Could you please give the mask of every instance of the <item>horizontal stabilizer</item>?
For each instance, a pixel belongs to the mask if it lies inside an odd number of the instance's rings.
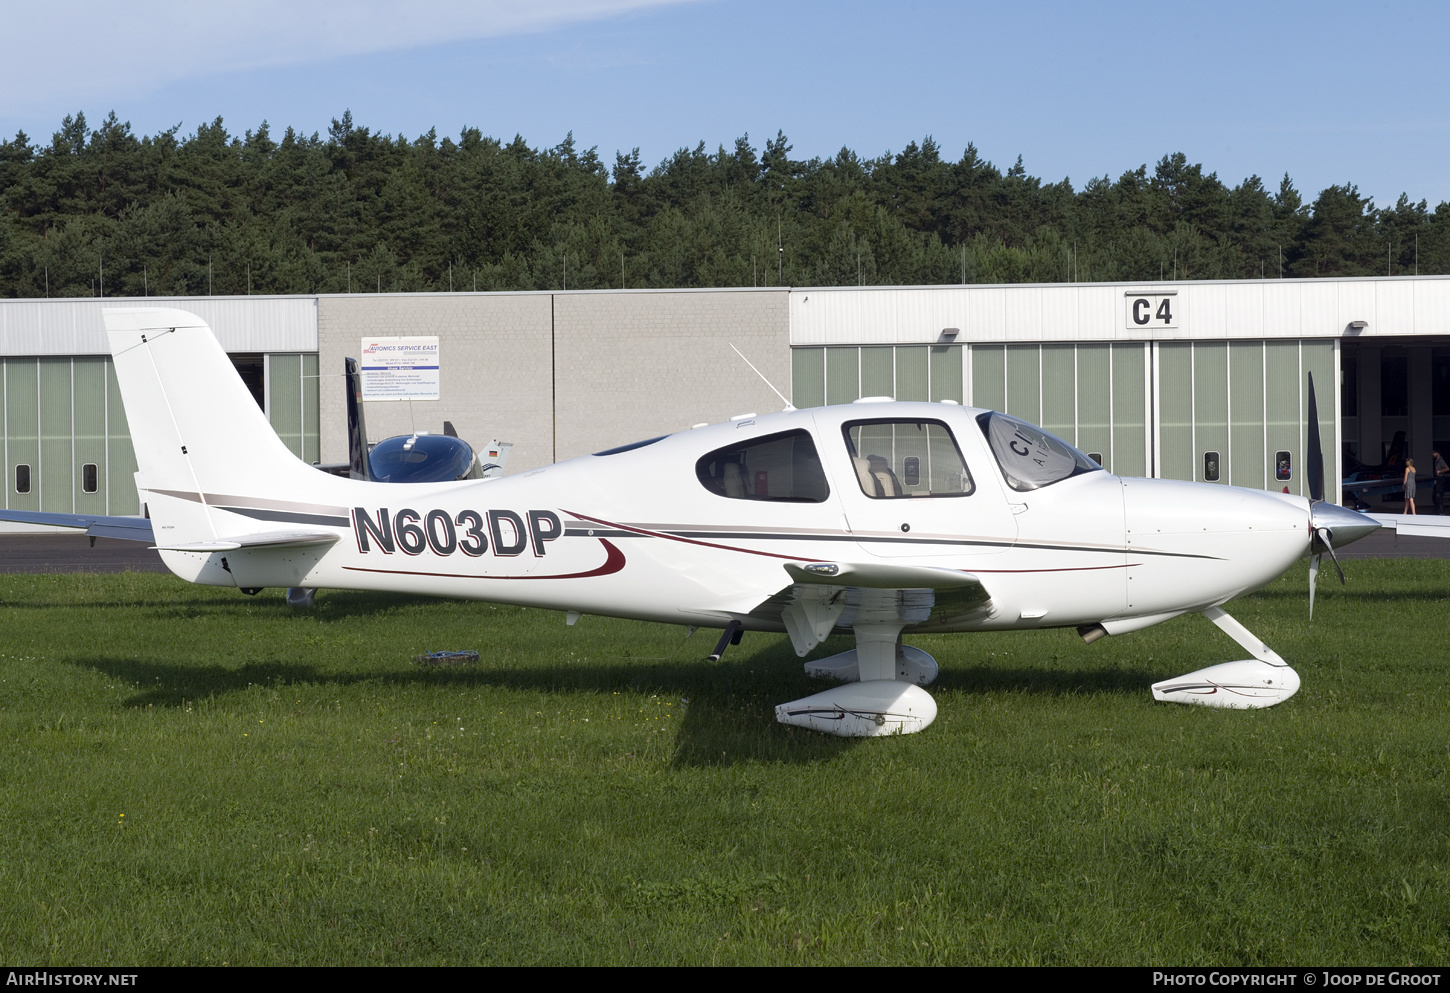
[[[333,544],[338,541],[340,536],[333,532],[278,531],[267,532],[173,545],[156,545],[160,551],[216,552],[233,551],[246,548],[294,548]]]
[[[154,541],[152,522],[147,518],[136,516],[106,516],[8,510],[0,510],[0,521],[79,529],[89,536],[145,541]]]
[[[154,542],[155,538],[150,521],[144,518],[103,518],[90,525],[85,532],[88,536],[149,542]]]

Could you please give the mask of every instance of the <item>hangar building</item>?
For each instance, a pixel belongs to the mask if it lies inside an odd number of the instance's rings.
[[[882,287],[0,300],[0,413],[6,508],[101,514],[136,513],[135,466],[100,316],[103,307],[164,306],[190,310],[210,323],[284,441],[307,462],[346,461],[343,364],[372,335],[439,338],[439,400],[367,403],[371,440],[415,430],[439,431],[447,419],[476,447],[494,438],[513,442],[510,473],[748,412],[767,412],[784,406],[762,376],[802,407],[882,395],[992,407],[1041,424],[1118,472],[1303,492],[1307,373],[1314,376],[1326,453],[1340,464],[1381,462],[1399,435],[1426,475],[1432,447],[1450,443],[1450,277]]]

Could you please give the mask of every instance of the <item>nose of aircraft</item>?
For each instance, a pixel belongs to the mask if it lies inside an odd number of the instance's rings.
[[[1311,528],[1316,535],[1322,530],[1328,530],[1329,543],[1337,549],[1365,537],[1381,527],[1380,523],[1365,515],[1332,503],[1318,502],[1311,506]]]

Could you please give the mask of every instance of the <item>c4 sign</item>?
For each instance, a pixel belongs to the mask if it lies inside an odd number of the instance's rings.
[[[1125,293],[1125,328],[1129,330],[1166,329],[1179,328],[1181,321],[1181,302],[1177,300],[1176,291],[1144,292],[1131,292]]]

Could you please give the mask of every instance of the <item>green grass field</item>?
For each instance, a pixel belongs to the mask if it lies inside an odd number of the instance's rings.
[[[1152,703],[1148,683],[1245,654],[1198,615],[1088,646],[1069,632],[910,638],[940,660],[937,723],[919,735],[857,742],[776,725],[772,706],[814,692],[784,636],[750,635],[720,663],[703,662],[716,633],[589,617],[568,629],[560,613],[324,591],[314,612],[292,612],[274,590],[253,598],[156,575],[0,577],[0,959],[23,964],[936,963],[981,964],[1443,964],[1450,961],[1450,848],[1446,718],[1450,711],[1450,561],[1355,561],[1346,590],[1324,581],[1310,625],[1303,567],[1230,610],[1298,668],[1304,687],[1289,703],[1267,711],[1222,711]],[[410,659],[427,649],[478,648],[476,668],[425,668]]]

